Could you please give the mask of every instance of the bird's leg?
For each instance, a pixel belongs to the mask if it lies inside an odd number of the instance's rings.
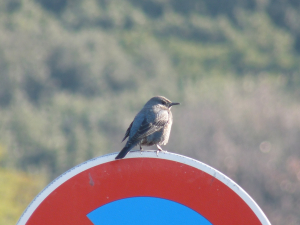
[[[158,148],[157,153],[157,157],[158,155],[159,150],[160,151],[165,153],[168,152],[164,150],[157,144],[156,143],[157,150]]]
[[[142,156],[142,154],[143,149],[140,143],[139,148],[140,146],[140,152]]]

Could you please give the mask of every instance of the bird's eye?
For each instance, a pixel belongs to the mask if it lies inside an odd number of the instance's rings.
[[[161,105],[166,105],[166,102],[164,101],[160,102],[163,104]]]

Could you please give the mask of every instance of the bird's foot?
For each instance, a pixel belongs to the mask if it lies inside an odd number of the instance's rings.
[[[157,158],[158,156],[159,151],[163,152],[164,153],[168,152],[167,151],[162,149],[159,145],[156,145],[158,150],[157,151]]]
[[[142,156],[143,149],[140,145],[140,153]]]
[[[157,152],[157,158],[158,156],[159,151],[160,152],[167,153],[167,151],[163,150],[157,150],[156,154]]]

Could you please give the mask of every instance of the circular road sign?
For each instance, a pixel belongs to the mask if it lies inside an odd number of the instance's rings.
[[[64,225],[68,224],[77,225],[98,225],[127,224],[134,225],[141,224],[146,225],[150,224],[161,225],[171,224],[210,225],[258,224],[269,225],[270,223],[260,208],[244,190],[223,174],[211,167],[194,159],[171,153],[161,153],[157,156],[155,151],[134,151],[129,153],[125,159],[115,160],[116,153],[110,154],[89,160],[69,170],[53,181],[36,197],[22,215],[17,225]]]

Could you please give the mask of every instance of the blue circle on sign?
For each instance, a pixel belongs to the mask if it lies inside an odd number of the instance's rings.
[[[141,225],[139,224],[148,225],[164,225],[168,224],[177,225],[187,224],[192,225],[213,225],[209,221],[200,214],[184,205],[176,202],[160,198],[150,197],[133,197],[119,200],[106,204],[94,210],[87,215],[94,225],[104,225],[122,224]]]

